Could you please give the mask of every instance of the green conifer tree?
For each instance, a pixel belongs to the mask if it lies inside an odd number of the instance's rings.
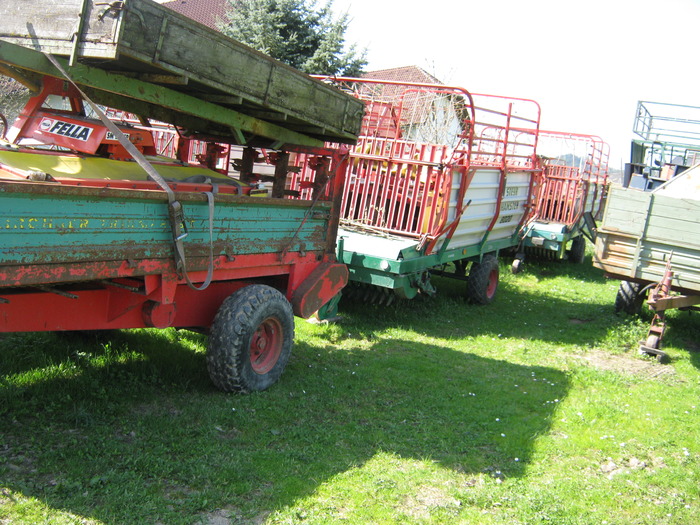
[[[219,29],[225,34],[300,70],[310,74],[356,76],[362,72],[367,63],[366,50],[359,52],[354,44],[345,50],[345,33],[350,22],[347,13],[334,20],[332,9],[332,0],[327,0],[323,6],[318,7],[316,0],[228,0],[226,19],[220,22]]]

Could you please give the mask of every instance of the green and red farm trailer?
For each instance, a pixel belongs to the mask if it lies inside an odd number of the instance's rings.
[[[540,171],[536,151],[539,132],[540,107],[535,101],[510,97],[474,94],[461,87],[373,78],[333,78],[332,83],[364,102],[366,106],[360,137],[351,151],[342,203],[338,258],[348,266],[351,281],[346,293],[386,305],[396,298],[412,298],[419,294],[433,294],[432,274],[464,281],[465,296],[473,303],[488,304],[495,298],[499,277],[498,254],[519,245],[521,229],[532,212]]]
[[[0,34],[1,71],[24,83],[35,93],[0,147],[0,332],[105,330],[142,327],[185,328],[210,334],[207,361],[212,382],[224,390],[263,390],[278,380],[289,356],[294,332],[294,315],[307,318],[337,295],[347,282],[347,268],[336,261],[335,246],[347,153],[344,145],[329,149],[324,143],[354,143],[364,109],[359,101],[148,0],[111,3],[72,1],[49,5],[39,1],[4,5]],[[152,119],[172,124],[169,134],[178,141],[175,159],[158,156]],[[102,112],[106,106],[138,116],[138,123],[116,124]],[[222,162],[232,144],[242,146],[234,164],[238,177],[231,178]],[[262,158],[273,170],[262,177],[255,172]],[[193,141],[205,145],[192,163]]]
[[[538,159],[542,169],[534,198],[534,208],[522,231],[522,240],[512,267],[513,272],[518,272],[525,256],[549,259],[567,260],[576,264],[582,263],[585,257],[586,237],[593,241],[596,220],[601,218],[608,182],[608,167],[609,145],[597,136],[574,133],[539,130]]]

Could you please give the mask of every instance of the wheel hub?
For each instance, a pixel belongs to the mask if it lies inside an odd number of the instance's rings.
[[[250,350],[250,358],[252,369],[259,374],[264,374],[270,371],[277,362],[281,354],[283,343],[283,335],[281,323],[276,319],[271,317],[264,320],[258,327],[251,339]]]

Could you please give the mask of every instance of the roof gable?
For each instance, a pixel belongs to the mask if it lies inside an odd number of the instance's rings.
[[[217,22],[224,20],[226,15],[227,0],[175,0],[164,2],[161,4],[204,25],[218,31]]]
[[[418,66],[404,66],[399,67],[363,73],[361,78],[399,82],[415,83],[436,84],[443,84],[437,79]]]

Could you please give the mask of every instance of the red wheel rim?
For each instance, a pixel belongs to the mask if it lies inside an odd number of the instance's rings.
[[[499,274],[497,269],[493,269],[489,274],[487,286],[486,290],[486,294],[489,299],[494,296],[497,288],[498,282],[498,278]]]
[[[250,360],[253,371],[259,374],[264,374],[269,372],[275,365],[280,357],[283,345],[283,332],[281,323],[275,318],[271,317],[264,320],[258,327],[251,339],[250,350]]]

